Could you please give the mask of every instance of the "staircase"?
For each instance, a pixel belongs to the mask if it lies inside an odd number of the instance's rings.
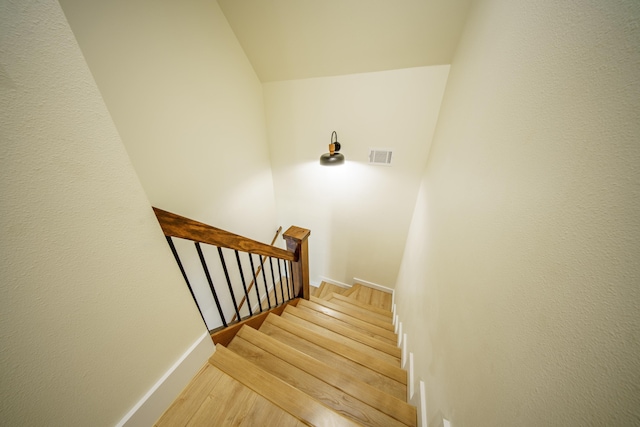
[[[279,316],[271,312],[257,330],[244,325],[227,346],[217,344],[215,353],[157,422],[155,426],[302,426],[306,425],[321,426],[363,425],[368,426],[416,426],[416,409],[406,403],[407,374],[400,366],[400,354],[392,321],[390,294],[356,284],[350,290],[324,283],[312,293],[309,300],[300,299],[292,301]]]

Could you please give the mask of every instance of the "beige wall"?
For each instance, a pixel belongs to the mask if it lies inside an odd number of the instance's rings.
[[[61,0],[61,4],[152,205],[191,217],[227,230],[266,242],[270,241],[276,229],[275,204],[266,135],[262,87],[216,1],[198,0],[172,1],[130,0]]]
[[[4,425],[91,426],[114,425],[205,331],[177,269],[116,130],[58,2],[5,1],[0,4],[0,152],[0,229],[1,233],[0,364],[0,423]]]
[[[418,378],[426,380],[430,425],[438,426],[443,415],[455,426],[637,425],[640,418],[640,315],[640,143],[640,26],[640,3],[634,0],[613,2],[560,2],[487,0],[474,5],[451,70],[429,160],[422,182],[396,290],[397,307],[409,336],[409,350],[415,352]]]
[[[355,277],[390,287],[394,286],[421,174],[425,164],[448,73],[448,65],[333,77],[265,83],[264,88],[269,137],[279,219],[284,224],[290,223],[309,228],[312,233],[310,244],[310,264],[311,282],[318,283],[324,277],[350,284]],[[333,129],[337,132],[347,162],[342,166],[324,167],[319,165],[319,156],[327,151]],[[393,162],[391,167],[368,165],[369,147],[394,149]]]

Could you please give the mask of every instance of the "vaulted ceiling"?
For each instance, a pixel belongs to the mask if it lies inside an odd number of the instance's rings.
[[[471,0],[217,0],[221,8],[261,81],[265,82],[347,74],[451,63],[464,23]]]

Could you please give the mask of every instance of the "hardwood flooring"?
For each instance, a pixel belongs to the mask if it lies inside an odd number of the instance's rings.
[[[396,345],[397,339],[392,323],[391,294],[357,284],[347,289],[323,282],[319,288],[311,288],[313,296],[308,300],[299,300],[297,306],[288,305],[280,316],[268,313],[258,330],[244,324],[226,347],[219,344],[207,363],[155,424],[159,426],[213,425],[218,426],[347,426],[354,425],[377,426],[417,426],[416,409],[406,402],[407,382],[406,371],[400,368],[400,351]]]

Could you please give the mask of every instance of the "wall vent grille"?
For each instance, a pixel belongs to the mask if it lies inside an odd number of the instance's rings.
[[[377,165],[391,165],[393,151],[386,149],[370,149],[369,158],[369,163]]]

